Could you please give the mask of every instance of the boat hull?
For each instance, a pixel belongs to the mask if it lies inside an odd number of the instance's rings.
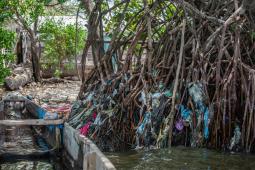
[[[98,148],[93,142],[81,134],[67,123],[57,125],[48,125],[43,127],[43,133],[41,134],[46,141],[52,148],[61,150],[63,152],[62,156],[63,162],[68,169],[79,170],[115,170],[115,168],[111,162],[108,159]],[[4,118],[4,114],[6,110],[5,106],[10,105],[15,108],[18,108],[17,104],[24,106],[19,108],[22,110],[26,109],[25,110],[29,113],[32,118],[36,118],[42,120],[46,116],[47,111],[41,107],[25,97],[17,95],[13,95],[6,98],[0,102],[0,119],[3,120]]]

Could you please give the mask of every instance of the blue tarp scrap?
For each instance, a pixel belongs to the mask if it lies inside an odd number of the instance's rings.
[[[108,79],[107,81],[106,79],[106,84],[109,85],[111,85],[112,81],[112,79]]]
[[[117,89],[114,89],[113,93],[112,94],[113,97],[115,97],[118,93]]]
[[[189,84],[189,88],[188,90],[189,94],[192,98],[193,102],[195,103],[196,109],[197,109],[199,113],[197,114],[199,115],[203,114],[204,118],[204,135],[205,139],[208,139],[209,135],[209,108],[205,106],[203,102],[204,100],[204,94],[203,87],[201,83],[191,83]]]
[[[161,80],[158,86],[159,89],[163,94],[164,95],[167,97],[172,97],[173,93],[172,95],[172,88],[168,89],[166,89],[162,81]]]
[[[159,89],[162,90],[164,89],[164,85],[162,81],[160,81],[159,85]]]
[[[209,110],[207,107],[204,113],[204,136],[207,140],[209,136]]]
[[[199,116],[201,114],[203,114],[204,118],[204,135],[205,139],[208,139],[209,135],[209,108],[204,105],[202,101],[198,101],[198,103],[196,103],[196,108],[197,108],[199,112]]]
[[[203,113],[205,111],[206,107],[203,103],[202,101],[197,101],[199,102],[195,103],[196,109],[201,113]]]
[[[43,108],[39,107],[38,107],[36,111],[38,114],[39,119],[44,119],[45,114],[46,112]]]
[[[158,108],[160,104],[160,100],[159,100],[162,94],[158,92],[157,93],[153,93],[151,96],[152,100],[152,106],[153,110],[154,108]]]
[[[191,83],[187,86],[189,86],[188,90],[189,94],[192,98],[195,103],[197,104],[198,102],[202,102],[204,100],[204,96],[203,87],[201,83]]]
[[[154,93],[151,95],[153,100],[154,99],[155,99],[160,97],[161,95],[161,93],[157,92],[155,93]]]
[[[241,138],[241,134],[240,127],[237,125],[236,124],[234,132],[234,136],[232,137],[230,141],[230,145],[229,149],[232,150],[234,146],[238,145],[240,142]]]
[[[91,101],[92,100],[94,96],[94,92],[92,92],[87,96],[86,101]]]
[[[47,111],[40,107],[37,107],[36,111],[38,114],[38,118],[40,119],[44,119],[46,114],[47,114]],[[53,131],[55,127],[57,127],[61,129],[63,129],[63,124],[59,124],[61,125],[50,125],[46,127],[51,131]]]
[[[146,98],[145,93],[142,89],[142,91],[139,99],[140,103],[141,101],[143,105],[146,105],[147,101],[146,103]]]
[[[94,122],[94,124],[100,126],[102,124],[101,117],[101,113],[98,113]]]
[[[204,135],[205,139],[208,139],[209,135],[209,111],[208,107],[203,106],[205,105],[200,104],[200,109],[204,108],[204,110],[198,110],[201,111],[204,115]],[[181,113],[181,117],[186,121],[191,122],[191,117],[192,111],[187,108],[183,105],[178,105],[178,108]]]
[[[137,132],[135,132],[139,135],[142,135],[144,131],[146,125],[150,123],[151,121],[151,112],[146,112],[144,116],[144,118],[142,122],[137,129]]]
[[[192,111],[187,108],[183,105],[178,105],[178,108],[181,114],[181,117],[186,121],[190,122],[191,121],[191,117]]]
[[[44,119],[50,120],[54,120],[58,119],[58,114],[56,113],[52,113],[46,112],[44,116]]]
[[[170,90],[167,90],[162,93],[167,97],[172,97],[173,94],[172,93]]]

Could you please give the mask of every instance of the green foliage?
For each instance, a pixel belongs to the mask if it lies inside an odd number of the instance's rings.
[[[44,14],[45,4],[45,0],[21,0],[23,1],[17,0],[2,0],[0,4],[0,11],[3,11],[1,15],[0,13],[0,18],[9,18],[13,19],[17,22],[21,23],[24,28],[31,26],[38,18],[38,17],[43,15]]]
[[[126,24],[129,22],[128,29],[131,32],[135,32],[136,24],[137,24],[139,20],[139,16],[141,16],[141,13],[140,15],[138,14],[141,9],[143,9],[143,1],[141,0],[131,0],[129,4],[128,10],[127,10],[125,14],[123,23]],[[116,27],[116,25],[120,22],[120,18],[122,14],[124,7],[124,5],[122,5],[118,7],[111,11],[111,13],[110,17],[107,15],[103,16],[103,19],[105,23],[105,32],[107,32],[110,36],[112,33],[112,31],[114,31]],[[113,5],[115,5],[121,2],[120,0],[116,0]],[[132,17],[133,19],[133,21],[131,23],[130,21]],[[104,7],[109,5],[103,5],[104,9],[105,8],[107,7]],[[128,34],[129,33],[125,34],[128,35]]]
[[[56,2],[57,1],[49,0],[21,0],[23,1],[17,0],[1,0],[0,3],[0,22],[8,18],[14,18],[18,19],[20,18],[24,19],[24,23],[21,23],[28,26],[34,23],[37,18],[45,14],[45,11],[46,5],[50,5],[51,3],[55,4]],[[58,0],[57,2],[60,4],[62,4],[68,0]]]
[[[168,26],[169,27],[166,23],[170,23],[173,17],[184,15],[182,11],[177,11],[177,8],[172,1],[160,1],[156,3],[152,0],[147,0],[148,5],[150,10],[149,14],[145,13],[148,12],[144,10],[144,0],[130,0],[127,10],[124,14],[124,18],[125,19],[121,20],[121,16],[123,15],[123,11],[125,7],[125,3],[116,7],[107,14],[103,16],[104,32],[111,37],[115,30],[117,25],[121,22],[121,32],[125,27],[125,31],[121,37],[123,40],[128,39],[136,34],[141,25],[142,22],[146,22],[145,16],[150,14],[153,35],[152,36],[153,41],[159,41],[162,36],[165,32]],[[109,3],[112,6],[119,4],[123,0],[115,0],[112,4],[106,1],[102,6],[102,11],[109,9]],[[135,47],[134,53],[138,55],[142,46],[138,43]],[[142,32],[140,40],[145,40],[147,37],[147,30]],[[127,44],[126,49],[130,48]],[[175,27],[174,23],[172,27]]]
[[[75,25],[65,25],[61,22],[57,22],[53,20],[48,20],[39,28],[40,34],[40,40],[44,45],[42,62],[47,64],[43,65],[44,68],[55,68],[59,70],[64,69],[64,67],[63,60],[68,61],[68,63],[74,63],[75,61],[75,45],[76,29]],[[84,30],[78,27],[77,46],[77,53],[79,53],[82,49],[84,45],[85,34]],[[65,67],[70,68],[72,67],[68,65]]]
[[[143,16],[145,11],[143,11],[144,7],[144,5],[143,0],[130,0],[130,2],[127,11],[125,12],[124,21],[121,21],[125,26],[128,22],[127,30],[128,31],[124,32],[124,36],[130,35],[128,34],[130,33],[135,33],[137,27],[140,22],[144,20]],[[162,24],[158,27],[160,28],[156,28],[158,34],[163,34],[161,33],[165,32],[166,26],[162,21],[170,21],[176,12],[176,7],[170,0],[169,2],[165,1],[160,3],[159,3],[155,9],[151,10],[150,14],[152,19],[152,23],[154,21],[162,22]],[[111,11],[110,15],[107,15],[103,16],[103,18],[105,25],[105,30],[110,36],[115,29],[116,25],[120,22],[120,18],[122,14],[125,5],[123,4]],[[152,3],[153,5],[153,0],[147,0],[149,7],[149,8],[153,8]],[[107,6],[109,6],[109,4],[103,4],[102,6],[103,10],[107,10]],[[121,2],[121,0],[115,0],[113,5],[115,5]],[[155,39],[156,39],[161,36],[154,34],[156,35]]]
[[[254,41],[255,37],[255,32],[252,31],[251,33],[251,37]]]
[[[56,69],[54,73],[54,76],[59,78],[61,74],[61,71],[58,69]]]
[[[8,62],[13,60],[14,58],[14,54],[12,52],[4,54],[2,54],[2,49],[3,49],[7,50],[12,51],[13,44],[15,39],[15,33],[9,31],[4,29],[5,28],[0,27],[0,84],[2,84],[4,80],[4,78],[10,74],[10,70],[5,65],[5,63],[9,63]]]

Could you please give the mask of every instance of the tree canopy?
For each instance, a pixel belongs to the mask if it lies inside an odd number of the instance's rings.
[[[43,51],[43,56],[42,60],[44,64],[45,63],[43,67],[50,68],[54,67],[58,70],[60,71],[64,69],[64,67],[69,67],[65,65],[64,65],[63,61],[68,62],[70,67],[73,69],[75,66],[74,62],[75,62],[76,49],[79,53],[83,48],[85,39],[85,33],[84,28],[78,27],[77,34],[75,25],[71,25],[71,24],[66,25],[61,21],[58,22],[53,20],[47,20],[46,22],[41,25],[39,29],[40,35],[40,40],[43,44],[44,48]],[[76,45],[76,33],[77,35],[77,48]]]

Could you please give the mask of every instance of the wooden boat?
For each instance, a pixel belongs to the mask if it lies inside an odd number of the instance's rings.
[[[43,152],[37,153],[36,154],[41,156],[57,150],[61,152],[63,163],[68,169],[95,170],[114,170],[115,168],[113,165],[97,147],[94,143],[84,136],[80,135],[78,131],[74,129],[66,123],[65,124],[63,119],[59,119],[55,116],[50,115],[47,111],[36,104],[24,96],[14,93],[7,95],[0,103],[0,146],[1,144],[1,138],[2,134],[6,133],[6,127],[27,126],[40,127],[40,134],[45,140],[49,145],[51,149]],[[6,113],[14,110],[18,115],[19,119],[6,119]],[[2,139],[2,143],[4,142]]]

